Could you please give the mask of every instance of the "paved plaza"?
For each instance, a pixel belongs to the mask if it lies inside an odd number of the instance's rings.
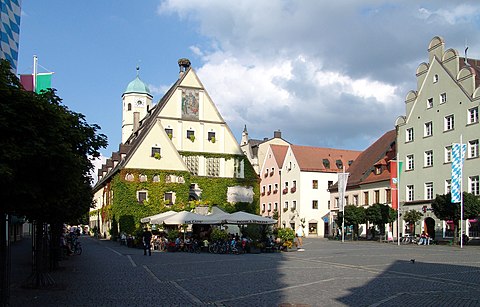
[[[404,245],[400,246],[390,243],[366,242],[342,242],[307,238],[304,242],[305,252],[300,252],[229,255],[154,252],[151,257],[143,255],[142,250],[121,246],[115,242],[82,237],[83,254],[61,262],[62,269],[51,274],[57,283],[57,288],[50,290],[27,290],[20,287],[21,281],[26,279],[29,273],[31,258],[20,255],[20,251],[28,251],[28,239],[12,246],[12,275],[11,306],[201,306],[205,305],[222,306],[480,306],[480,246],[465,247]]]

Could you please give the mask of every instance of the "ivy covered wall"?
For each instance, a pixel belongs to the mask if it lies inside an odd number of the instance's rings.
[[[247,158],[244,163],[244,178],[228,178],[193,176],[188,172],[184,171],[150,170],[144,169],[124,169],[113,176],[110,187],[112,196],[111,205],[108,209],[108,220],[115,218],[118,223],[122,232],[133,233],[140,227],[140,219],[147,216],[170,210],[179,211],[192,209],[196,206],[216,205],[228,212],[233,212],[241,210],[259,214],[259,178]],[[252,187],[254,194],[253,203],[241,203],[231,204],[227,203],[227,189],[234,186]],[[189,201],[190,183],[196,183],[202,191],[200,201]],[[173,206],[163,199],[166,192],[175,192],[175,203]],[[148,199],[140,204],[137,198],[137,191],[148,191]],[[167,175],[183,178],[183,183],[166,183]],[[134,176],[130,182],[125,179],[128,173]],[[147,180],[143,182],[139,180],[140,175],[146,175]],[[158,176],[158,182],[153,182],[153,176]]]

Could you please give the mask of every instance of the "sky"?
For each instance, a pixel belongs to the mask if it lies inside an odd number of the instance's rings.
[[[216,0],[105,0],[101,1],[23,0],[19,50],[18,73],[27,74],[33,71],[33,54],[38,56],[39,72],[54,72],[52,86],[70,109],[85,115],[88,123],[97,124],[108,138],[109,146],[100,152],[107,157],[117,150],[121,139],[122,94],[136,75],[136,66],[140,67],[140,78],[148,84],[156,103],[178,78],[178,59],[187,57],[238,141],[246,124],[251,139],[272,138],[274,130],[281,130],[283,138],[292,144],[358,150],[364,150],[386,132],[394,128],[396,117],[406,114],[404,100],[409,90],[416,90],[416,69],[421,62],[428,62],[427,47],[434,36],[445,38],[445,49],[454,48],[463,56],[467,44],[469,57],[480,59],[480,1],[403,1],[381,0],[308,1],[292,0],[267,1],[251,0],[234,1]]]

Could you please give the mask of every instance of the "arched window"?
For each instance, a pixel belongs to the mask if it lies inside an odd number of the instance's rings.
[[[128,111],[131,111],[132,107],[131,103],[128,103],[127,107]]]

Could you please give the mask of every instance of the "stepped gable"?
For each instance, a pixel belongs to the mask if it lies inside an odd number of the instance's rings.
[[[342,171],[341,166],[345,166],[347,170],[349,166],[349,161],[355,160],[362,151],[347,150],[328,148],[313,147],[296,145],[291,145],[291,147],[301,171],[316,171],[336,173]]]

